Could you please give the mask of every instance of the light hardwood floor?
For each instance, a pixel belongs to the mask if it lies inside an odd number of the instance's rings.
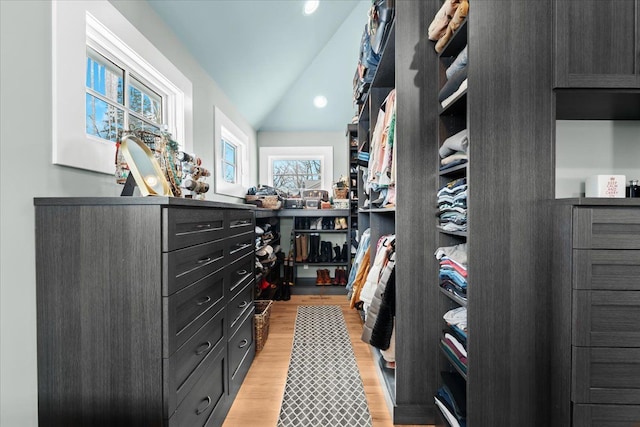
[[[292,342],[296,314],[298,305],[339,305],[343,312],[364,386],[370,411],[373,419],[373,427],[389,427],[393,426],[381,387],[375,370],[373,358],[368,345],[361,341],[360,337],[362,329],[360,318],[356,311],[349,308],[348,302],[345,296],[293,295],[290,301],[274,301],[270,318],[270,328],[268,338],[264,347],[257,355],[228,414],[223,427],[260,427],[276,426],[285,384]]]

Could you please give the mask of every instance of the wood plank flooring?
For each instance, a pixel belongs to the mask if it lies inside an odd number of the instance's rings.
[[[285,385],[293,337],[295,319],[298,305],[339,305],[343,312],[362,379],[374,427],[393,427],[391,417],[374,366],[373,358],[368,345],[361,341],[360,337],[362,329],[360,318],[356,311],[349,308],[346,296],[293,295],[290,301],[274,301],[270,319],[270,331],[264,348],[257,355],[227,416],[223,427],[260,427],[276,426]]]

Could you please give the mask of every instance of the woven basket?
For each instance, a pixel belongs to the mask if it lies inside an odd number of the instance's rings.
[[[262,208],[273,209],[279,209],[281,205],[280,204],[277,195],[271,195],[267,196],[263,195],[246,195],[244,199],[248,202],[259,200],[262,202]]]
[[[255,312],[254,316],[255,322],[256,349],[256,353],[262,350],[268,337],[269,329],[269,323],[272,301],[270,300],[255,300]]]
[[[333,189],[334,193],[334,199],[347,199],[349,190],[346,186],[345,188],[335,188]]]

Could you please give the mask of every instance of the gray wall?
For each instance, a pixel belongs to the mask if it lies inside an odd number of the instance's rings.
[[[84,196],[117,196],[122,188],[115,184],[113,176],[53,165],[51,161],[52,155],[51,31],[52,23],[51,1],[9,1],[1,0],[0,5],[0,152],[0,373],[0,425],[4,427],[28,427],[37,425],[37,394],[34,217],[33,197]],[[250,164],[256,165],[255,132],[240,115],[215,83],[197,64],[147,4],[142,1],[114,2],[126,18],[145,35],[193,83],[193,150],[202,158],[206,167],[213,168],[214,104],[218,106],[250,136]],[[230,201],[239,199],[210,195],[208,199]],[[250,182],[257,182],[257,169],[253,166]]]
[[[614,174],[625,175],[628,179],[640,179],[640,121],[574,121],[565,120],[556,122],[556,198],[577,197],[584,197],[584,183],[586,178],[591,175],[604,174]]]

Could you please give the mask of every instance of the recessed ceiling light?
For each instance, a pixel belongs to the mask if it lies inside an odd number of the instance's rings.
[[[317,9],[319,6],[319,0],[307,0],[304,5],[304,9],[303,11],[304,15],[310,15],[314,13]]]
[[[314,106],[318,108],[325,108],[328,102],[326,97],[322,95],[319,95],[315,97],[313,101]]]

